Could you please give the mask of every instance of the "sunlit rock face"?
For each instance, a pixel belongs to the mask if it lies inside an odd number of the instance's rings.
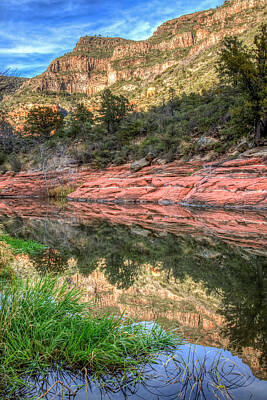
[[[47,197],[51,189],[62,186],[62,181],[66,185],[72,187],[73,191],[69,196],[69,200],[81,201],[137,203],[178,204],[193,206],[197,205],[236,208],[267,209],[267,174],[266,155],[263,150],[257,157],[242,158],[225,162],[204,164],[200,163],[183,163],[178,161],[163,165],[157,164],[157,160],[153,161],[151,166],[147,166],[136,172],[132,172],[128,164],[117,167],[110,167],[102,171],[83,168],[66,169],[61,171],[23,172],[17,174],[10,172],[0,176],[0,197]]]
[[[184,16],[168,21],[161,25],[149,39],[139,42],[117,38],[87,36],[80,38],[74,50],[53,61],[45,72],[30,81],[30,85],[37,91],[66,91],[70,93],[80,92],[92,95],[105,88],[121,80],[131,81],[133,79],[141,79],[146,82],[153,81],[156,76],[176,64],[180,62],[184,65],[195,55],[208,48],[215,45],[226,36],[240,34],[262,20],[264,13],[265,0],[232,0],[217,8]]]

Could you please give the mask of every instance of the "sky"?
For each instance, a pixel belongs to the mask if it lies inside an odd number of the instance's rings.
[[[118,37],[135,40],[141,40],[149,38],[159,25],[168,20],[193,12],[212,8],[222,4],[224,0],[93,0],[0,0],[0,72],[9,69],[18,76],[31,77],[44,72],[53,59],[73,49],[81,36],[99,34],[103,36]]]

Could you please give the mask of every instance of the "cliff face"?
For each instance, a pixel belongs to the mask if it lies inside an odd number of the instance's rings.
[[[191,59],[202,51],[216,44],[226,36],[231,35],[237,35],[250,30],[264,20],[265,0],[231,0],[226,2],[221,7],[180,17],[166,22],[160,26],[149,40],[136,42],[119,38],[92,37],[86,36],[81,38],[72,52],[68,53],[52,62],[44,73],[37,77],[32,79],[30,83],[35,90],[40,91],[46,90],[59,92],[64,91],[71,93],[81,92],[91,95],[120,81],[126,82],[132,91],[136,88],[136,81],[142,79],[144,85],[151,84],[157,75],[162,73],[173,65],[185,66]]]

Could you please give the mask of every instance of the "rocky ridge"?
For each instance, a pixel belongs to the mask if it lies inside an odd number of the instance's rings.
[[[166,22],[159,27],[150,39],[138,42],[119,38],[97,37],[86,36],[81,38],[72,52],[68,53],[52,62],[44,73],[30,81],[30,85],[37,91],[66,91],[70,93],[80,92],[89,95],[93,95],[107,87],[121,83],[126,91],[135,92],[139,86],[142,79],[142,85],[147,87],[152,84],[157,76],[173,66],[183,67],[204,50],[215,45],[227,35],[238,35],[260,24],[264,20],[265,0],[231,0],[225,2],[221,7],[188,15]]]

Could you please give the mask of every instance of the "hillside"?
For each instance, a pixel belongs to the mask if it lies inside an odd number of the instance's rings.
[[[0,105],[6,110],[8,124],[23,133],[25,121],[30,110],[35,106],[45,105],[69,115],[64,120],[64,126],[58,133],[40,146],[39,142],[13,139],[0,145],[1,170],[40,169],[45,155],[48,170],[61,166],[88,164],[100,168],[112,164],[118,165],[140,159],[152,153],[154,158],[167,162],[179,159],[211,161],[233,157],[255,146],[254,130],[255,124],[242,93],[232,86],[219,83],[216,67],[221,40],[227,36],[235,35],[244,43],[251,47],[255,35],[262,23],[266,21],[266,0],[229,0],[220,7],[187,15],[163,23],[149,39],[140,42],[120,38],[90,37],[81,37],[73,51],[53,61],[44,73],[25,82],[14,94],[5,96]],[[89,124],[76,123],[75,111],[77,104],[82,103],[93,112],[98,111],[101,101],[101,96],[104,88],[110,88],[113,94],[126,96],[133,106],[134,112],[126,115],[111,133],[103,121],[99,121],[99,112]],[[261,146],[267,144],[266,134],[262,134]]]
[[[110,86],[113,92],[125,95],[139,108],[147,110],[150,105],[160,105],[163,99],[168,99],[168,92],[170,88],[174,88],[176,94],[198,92],[213,86],[216,81],[216,75],[214,67],[218,46],[220,42],[225,36],[236,35],[250,45],[258,26],[267,20],[266,15],[266,0],[228,0],[220,7],[183,16],[163,23],[148,40],[140,41],[133,41],[120,38],[113,38],[97,36],[87,36],[80,38],[72,52],[67,53],[51,62],[46,71],[40,75],[27,81],[17,93],[5,99],[5,104],[11,109],[17,109],[18,105],[39,104],[58,104],[67,109],[71,109],[72,104],[82,100],[89,105],[97,103],[97,93]]]
[[[174,80],[177,91],[198,91],[211,84],[214,77],[213,63],[216,46],[225,36],[237,35],[249,42],[255,30],[266,18],[266,2],[262,0],[233,0],[225,2],[223,6],[217,8],[180,17],[163,23],[148,40],[136,42],[118,38],[96,37],[85,36],[80,39],[73,51],[62,56],[51,63],[46,71],[29,82],[31,88],[39,92],[50,91],[54,92],[81,93],[91,96],[107,87],[111,87],[115,90],[144,105],[146,102],[141,99],[156,95],[163,94],[168,86],[173,86]]]

